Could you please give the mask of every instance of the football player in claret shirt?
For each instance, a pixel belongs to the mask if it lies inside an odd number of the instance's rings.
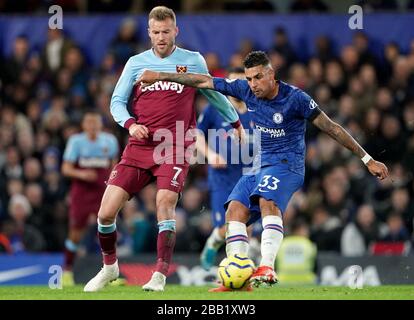
[[[185,156],[192,153],[190,147],[195,143],[184,138],[191,130],[196,128],[194,103],[197,90],[191,87],[167,81],[156,82],[145,88],[136,82],[145,69],[182,73],[198,73],[209,74],[204,58],[198,53],[180,48],[175,45],[175,39],[178,33],[175,14],[171,9],[161,6],[152,9],[149,15],[149,25],[148,32],[151,40],[152,48],[132,57],[128,60],[113,92],[110,109],[115,121],[129,131],[130,137],[121,159],[110,175],[107,188],[103,196],[98,215],[98,234],[103,256],[103,269],[85,285],[84,292],[96,292],[118,277],[119,271],[115,245],[117,236],[115,220],[118,212],[126,201],[155,179],[157,184],[156,209],[159,231],[157,241],[157,256],[156,267],[150,280],[142,288],[147,291],[163,291],[175,243],[175,208],[189,168],[189,159]],[[218,110],[225,120],[232,124],[237,136],[242,140],[244,131],[236,111],[229,101],[220,93],[210,90],[200,90]],[[170,141],[162,141],[163,146],[168,145],[162,153],[158,151],[163,136]],[[132,114],[126,107],[132,93]]]
[[[275,259],[284,235],[283,224],[283,214],[293,193],[301,188],[304,180],[305,152],[305,138],[306,120],[311,122],[361,159],[367,167],[370,173],[381,179],[388,177],[388,168],[382,163],[374,160],[354,139],[344,128],[330,119],[310,96],[298,88],[276,79],[276,74],[266,54],[260,51],[255,51],[247,55],[244,62],[246,80],[232,80],[197,74],[177,74],[152,71],[146,71],[139,80],[144,87],[158,81],[174,81],[178,83],[199,88],[212,89],[227,95],[233,96],[245,102],[255,128],[260,134],[260,153],[256,174],[243,176],[234,188],[226,203],[226,252],[228,256],[248,253],[248,239],[245,227],[262,216],[261,261],[251,278],[251,283],[256,286],[263,284],[273,284],[278,281],[274,268]],[[213,291],[227,291],[226,287],[222,286]]]
[[[118,160],[119,152],[119,148],[117,140],[115,136],[109,133],[102,132],[102,117],[99,113],[88,112],[83,117],[82,124],[83,132],[71,136],[68,141],[64,152],[62,170],[63,175],[71,179],[70,199],[69,208],[69,229],[68,236],[65,242],[64,259],[63,286],[69,286],[74,284],[72,269],[78,246],[88,226],[90,215],[97,215],[102,197],[106,187],[105,183],[108,178],[112,168]]]

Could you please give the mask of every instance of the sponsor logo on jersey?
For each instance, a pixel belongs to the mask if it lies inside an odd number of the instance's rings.
[[[184,85],[173,82],[163,81],[158,81],[153,84],[149,86],[142,88],[141,86],[141,92],[150,91],[174,91],[179,94],[180,93],[182,93],[184,89]]]
[[[186,73],[187,71],[187,66],[180,65],[176,65],[176,72],[179,73]]]
[[[279,124],[283,122],[283,115],[280,113],[275,113],[273,116],[273,121],[277,124]]]
[[[256,129],[260,131],[261,132],[265,133],[269,133],[271,136],[271,138],[276,138],[280,137],[285,136],[285,132],[284,129],[269,128],[260,126],[256,124]]]
[[[110,160],[107,158],[98,158],[92,157],[90,158],[80,158],[78,163],[79,165],[79,167],[86,168],[108,168],[110,164]]]

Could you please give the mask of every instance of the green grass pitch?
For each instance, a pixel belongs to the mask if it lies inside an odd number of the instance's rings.
[[[188,287],[176,285],[167,285],[165,292],[146,292],[142,291],[141,287],[133,286],[110,286],[99,292],[95,293],[83,293],[83,286],[78,285],[73,287],[53,290],[43,286],[0,286],[0,300],[105,300],[414,300],[414,286],[390,286],[368,287],[353,290],[347,287],[324,287],[320,286],[310,287],[291,287],[275,286],[271,288],[262,288],[256,289],[252,292],[238,292],[210,293],[206,291],[212,287],[198,287],[194,286]]]

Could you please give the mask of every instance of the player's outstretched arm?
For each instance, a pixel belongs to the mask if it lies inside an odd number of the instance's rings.
[[[344,128],[337,123],[333,121],[322,111],[312,122],[321,130],[328,134],[342,145],[351,151],[361,159],[367,167],[370,173],[382,180],[388,176],[388,170],[386,166],[382,163],[374,160],[359,144]]]
[[[176,73],[156,72],[149,70],[145,70],[136,82],[139,83],[144,87],[148,86],[158,81],[170,81],[193,87],[203,89],[214,89],[213,78],[209,75],[200,74],[194,73],[188,73],[182,74]]]

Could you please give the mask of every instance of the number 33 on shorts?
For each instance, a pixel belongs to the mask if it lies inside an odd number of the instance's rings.
[[[276,190],[278,188],[278,184],[280,181],[280,180],[273,176],[269,175],[264,175],[262,179],[260,184],[258,185],[260,193],[261,192],[267,192]]]

